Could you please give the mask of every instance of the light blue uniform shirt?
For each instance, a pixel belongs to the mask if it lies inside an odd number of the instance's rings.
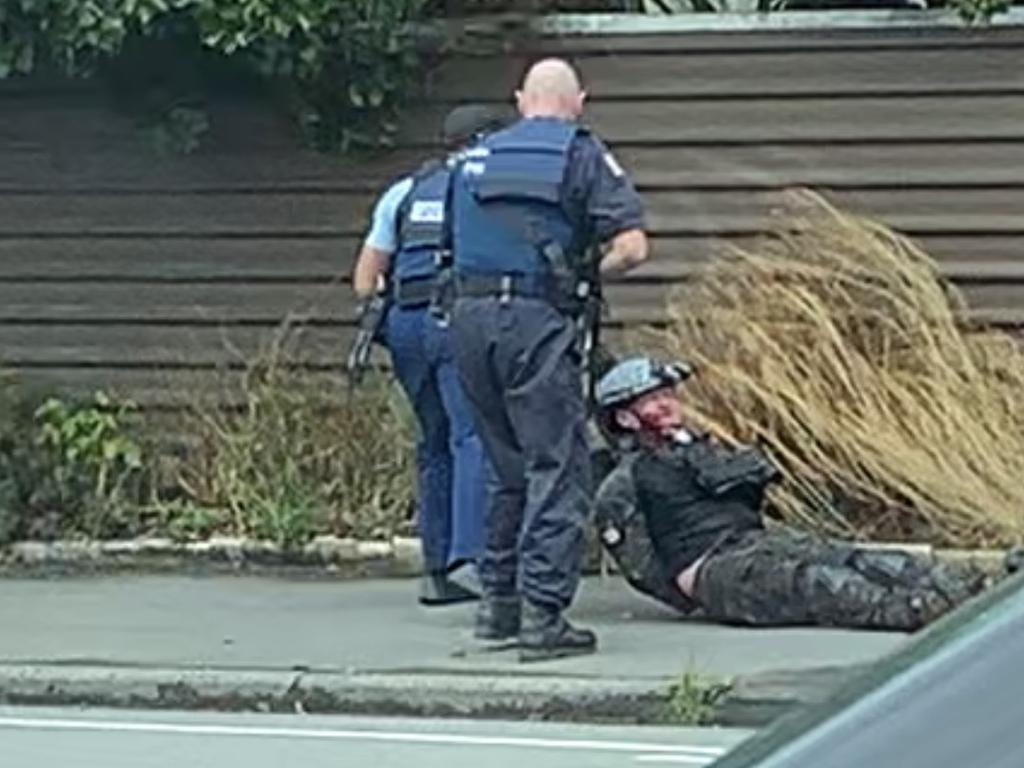
[[[400,206],[413,187],[413,177],[405,177],[391,185],[379,198],[374,209],[370,229],[364,241],[364,245],[392,255],[398,248],[398,218]]]

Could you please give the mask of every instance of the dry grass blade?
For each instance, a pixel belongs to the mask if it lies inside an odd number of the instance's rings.
[[[760,441],[784,468],[785,481],[773,495],[773,506],[784,518],[839,534],[933,541],[945,545],[1019,544],[1024,535],[1024,352],[1015,340],[999,332],[971,330],[963,320],[963,297],[941,279],[935,264],[918,246],[878,223],[838,211],[817,195],[803,191],[792,193],[788,213],[769,236],[746,248],[729,247],[684,289],[670,299],[668,329],[644,335],[658,351],[696,362],[702,374],[688,387],[686,401],[694,418],[737,440]]]
[[[312,371],[294,363],[301,358],[302,334],[286,323],[239,374],[225,374],[224,386],[207,399],[197,399],[180,428],[193,447],[178,468],[177,485],[190,504],[202,509],[222,510],[228,519],[218,522],[217,527],[231,533],[298,545],[319,533],[382,539],[409,531],[413,488],[414,427],[411,416],[402,406],[400,392],[383,376],[372,376],[353,392],[341,375]]]

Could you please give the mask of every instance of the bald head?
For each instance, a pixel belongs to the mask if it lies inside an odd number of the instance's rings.
[[[571,120],[578,118],[582,111],[585,94],[582,89],[576,72],[566,61],[556,58],[548,58],[540,61],[533,65],[525,76],[521,90],[516,92],[519,111],[525,117],[555,117]]]

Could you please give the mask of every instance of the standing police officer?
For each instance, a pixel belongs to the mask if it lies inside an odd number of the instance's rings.
[[[500,125],[499,117],[485,106],[462,106],[452,111],[445,120],[441,138],[451,154],[445,159],[428,162],[415,173],[394,183],[377,201],[370,229],[354,270],[353,282],[356,293],[365,299],[374,293],[381,279],[386,279],[390,303],[383,325],[384,341],[390,352],[395,373],[412,406],[421,427],[417,453],[419,502],[418,521],[427,573],[421,586],[420,602],[426,605],[448,604],[477,598],[474,592],[457,582],[457,572],[473,571],[482,551],[485,507],[483,450],[455,372],[447,331],[434,315],[442,261],[448,184],[455,151]]]
[[[586,272],[592,244],[608,244],[599,265],[601,273],[627,270],[647,259],[643,206],[632,184],[601,142],[578,123],[585,97],[574,69],[560,59],[546,59],[532,66],[516,96],[522,120],[489,136],[467,152],[452,180],[452,231],[457,297],[451,323],[456,363],[490,461],[486,549],[480,570],[483,596],[474,631],[478,639],[499,640],[518,636],[522,662],[594,652],[597,639],[591,631],[573,628],[562,616],[577,590],[583,552],[585,524],[592,498],[580,351],[577,345],[572,288],[561,279],[567,268]]]

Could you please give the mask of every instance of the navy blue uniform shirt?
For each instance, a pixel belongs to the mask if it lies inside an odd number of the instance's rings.
[[[629,178],[603,143],[595,136],[587,132],[577,135],[571,147],[563,193],[565,198],[563,204],[575,222],[589,222],[592,237],[600,243],[623,231],[634,229],[645,229],[645,213],[641,198]]]

